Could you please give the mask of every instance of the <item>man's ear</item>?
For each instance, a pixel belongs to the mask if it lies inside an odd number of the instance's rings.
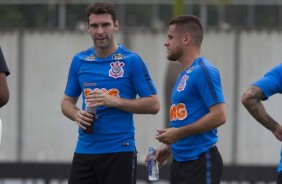
[[[114,24],[114,30],[117,31],[119,27],[119,21],[117,19]]]
[[[184,34],[184,42],[185,44],[189,44],[191,41],[191,35],[189,33],[185,33],[187,34]]]
[[[88,34],[89,32],[89,23],[86,23],[86,27]]]

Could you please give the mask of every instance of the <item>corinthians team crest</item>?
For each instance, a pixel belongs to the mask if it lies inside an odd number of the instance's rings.
[[[185,74],[181,79],[181,80],[177,88],[178,93],[179,92],[185,89],[186,85],[186,80],[190,77]]]
[[[114,77],[115,79],[119,77],[123,77],[124,71],[122,67],[126,64],[123,62],[121,62],[117,60],[118,61],[113,62],[110,64],[111,68],[109,71],[109,76]]]

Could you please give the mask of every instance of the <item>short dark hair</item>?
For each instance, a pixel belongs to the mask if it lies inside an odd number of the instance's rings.
[[[92,14],[108,14],[112,16],[113,22],[116,22],[117,18],[116,9],[113,3],[107,2],[97,2],[93,4],[89,4],[86,9],[86,19],[88,24],[89,22],[89,16]]]
[[[203,27],[199,18],[193,15],[180,15],[170,20],[168,24],[171,25],[176,25],[176,29],[181,32],[187,32],[190,34],[196,45],[201,46],[201,44],[203,40],[204,33],[203,32]]]

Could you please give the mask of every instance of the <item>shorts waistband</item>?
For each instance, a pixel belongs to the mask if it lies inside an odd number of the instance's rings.
[[[217,146],[215,145],[211,147],[208,151],[212,152],[217,151],[218,151]]]
[[[218,151],[218,149],[216,145],[213,146],[205,152],[204,152],[199,155],[194,159],[190,159],[186,161],[182,161],[180,162],[176,161],[173,157],[174,162],[175,161],[179,163],[183,163],[197,160],[201,157],[205,156],[206,153],[210,152],[214,152]]]
[[[214,152],[218,151],[217,146],[215,145],[213,146],[208,150],[207,151],[200,154],[199,157],[204,155],[208,152]]]

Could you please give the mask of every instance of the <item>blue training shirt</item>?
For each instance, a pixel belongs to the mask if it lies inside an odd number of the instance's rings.
[[[140,56],[119,44],[118,48],[114,54],[106,58],[100,58],[96,55],[93,46],[89,49],[76,54],[73,59],[70,67],[67,85],[65,91],[66,96],[76,97],[82,95],[82,109],[85,109],[85,96],[92,90],[99,89],[109,93],[111,95],[129,99],[134,99],[138,96],[143,97],[149,96],[157,94],[157,92],[147,68]],[[133,119],[133,113],[121,110],[121,109],[111,107],[99,106],[97,109],[98,120],[94,124],[94,130],[93,134],[85,134],[80,127],[78,131],[79,134],[75,152],[85,154],[97,154],[134,151],[135,149],[135,139],[134,137],[135,131]]]
[[[282,93],[282,64],[279,64],[273,68],[268,72],[260,79],[254,83],[252,84],[255,86],[259,87],[265,95],[266,97],[267,98],[263,100],[266,100],[271,96],[277,93]],[[278,172],[282,171],[282,150],[281,148],[280,155],[280,162],[278,166]]]
[[[224,103],[224,97],[222,89],[219,71],[213,66],[203,57],[199,57],[194,61],[190,67],[182,72],[179,76],[172,91],[170,113],[170,127],[182,127],[193,123],[206,115],[209,111],[209,107],[219,103]],[[197,159],[200,154],[207,151],[207,150],[217,143],[218,138],[216,129],[207,132],[188,136],[179,140],[171,145],[174,159],[179,162]]]

